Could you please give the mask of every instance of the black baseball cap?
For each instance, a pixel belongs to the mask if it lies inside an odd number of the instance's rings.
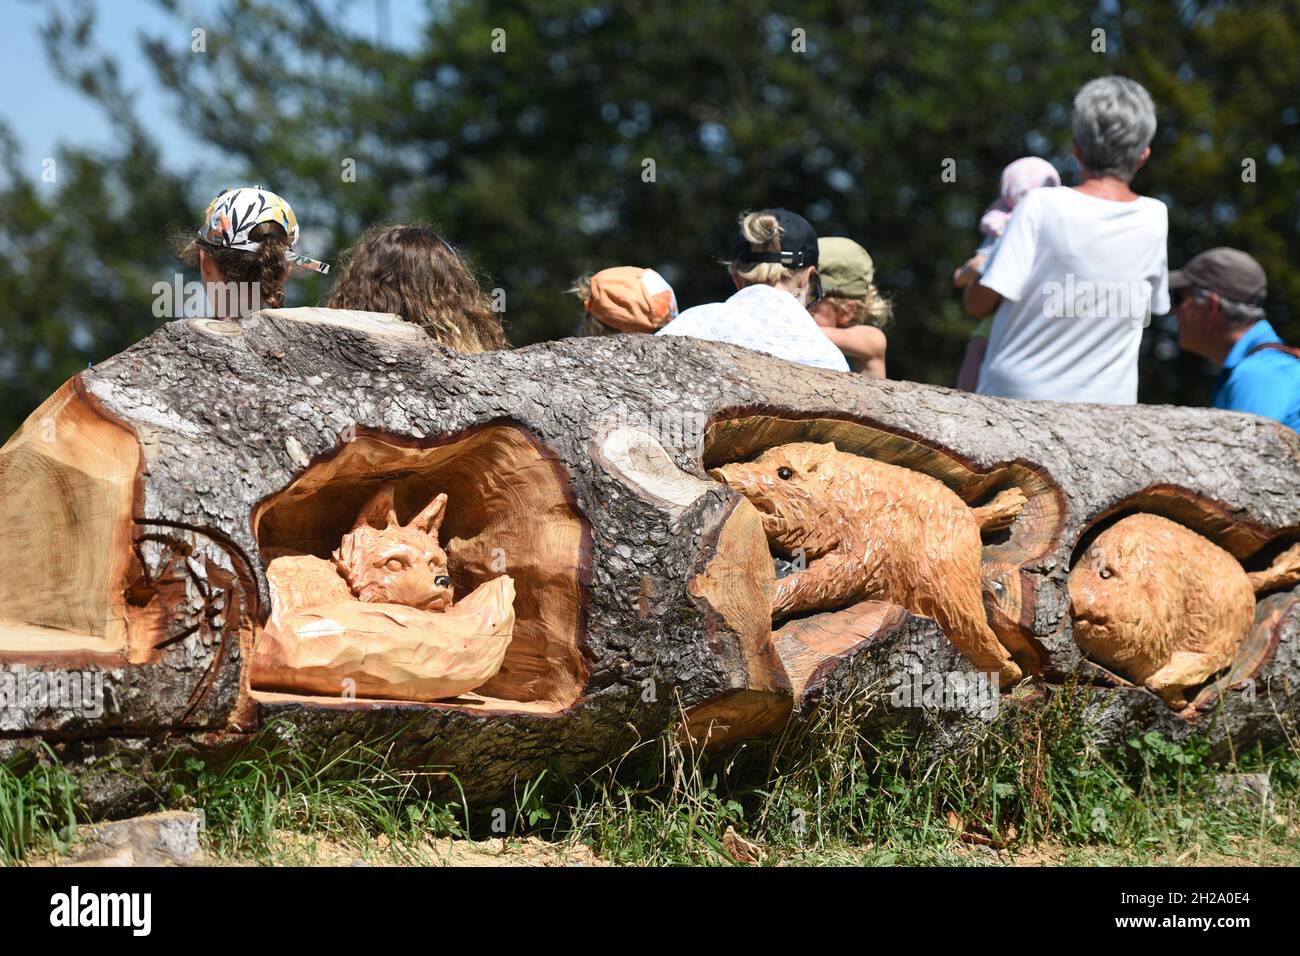
[[[1246,304],[1259,305],[1263,303],[1267,292],[1266,274],[1258,261],[1245,252],[1227,247],[1216,247],[1194,256],[1184,267],[1169,274],[1169,288],[1172,293],[1196,287],[1216,293],[1223,298]]]
[[[817,235],[811,224],[801,216],[782,208],[760,210],[761,213],[773,215],[777,220],[780,230],[780,252],[755,252],[738,228],[732,239],[731,258],[733,262],[746,264],[772,262],[795,269],[818,265],[819,259]]]

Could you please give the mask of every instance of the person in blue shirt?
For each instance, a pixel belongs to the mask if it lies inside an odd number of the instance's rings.
[[[1212,396],[1213,407],[1248,412],[1279,421],[1300,432],[1300,351],[1285,345],[1265,316],[1263,305],[1267,289],[1266,274],[1256,259],[1239,250],[1220,246],[1197,255],[1182,268],[1169,274],[1169,288],[1178,323],[1180,348],[1213,361],[1222,368]]]

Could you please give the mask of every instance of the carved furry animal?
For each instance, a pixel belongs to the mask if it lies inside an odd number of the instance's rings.
[[[406,526],[398,521],[394,508],[394,487],[386,484],[362,508],[356,520],[329,561],[309,555],[280,557],[266,568],[273,599],[270,621],[254,649],[252,682],[258,688],[335,696],[349,684],[358,695],[380,698],[436,701],[463,694],[487,682],[501,667],[514,629],[514,582],[506,574],[485,582],[454,605],[447,556],[437,539],[445,512],[448,496],[439,494]]]
[[[984,507],[972,509],[940,481],[908,469],[838,451],[833,444],[793,443],[769,449],[751,463],[725,465],[709,473],[746,496],[761,513],[768,541],[787,557],[802,548],[808,569],[777,580],[773,608],[773,619],[807,610],[835,608],[866,599],[882,599],[935,619],[950,640],[977,668],[999,672],[1003,684],[1015,682],[1023,675],[986,621],[981,592],[981,530],[1009,527],[1027,500],[1017,488],[1005,491]]]
[[[452,604],[453,594],[446,553],[438,543],[438,532],[445,514],[447,494],[439,494],[405,527],[398,522],[394,508],[393,485],[385,485],[362,509],[351,532],[343,536],[340,546],[332,555],[335,564],[357,598],[364,601],[399,604],[431,611],[445,610]]]
[[[400,524],[395,514],[393,485],[384,485],[361,509],[350,532],[344,535],[330,562],[309,555],[279,558],[268,569],[268,578],[279,600],[275,606],[287,610],[354,598],[365,602],[398,604],[428,611],[445,611],[452,605],[453,593],[446,554],[439,544],[438,532],[446,510],[447,494],[439,494],[407,525]]]
[[[1231,665],[1254,620],[1256,592],[1300,582],[1300,544],[1283,553],[1267,571],[1247,574],[1232,555],[1192,530],[1155,514],[1137,514],[1124,518],[1100,534],[1068,576],[1075,641],[1089,657],[1159,695],[1173,709],[1187,707],[1186,692]]]

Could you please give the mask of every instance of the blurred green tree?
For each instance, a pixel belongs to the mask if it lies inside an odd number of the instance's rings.
[[[978,214],[994,198],[1002,165],[1024,154],[1046,155],[1072,183],[1070,104],[1074,89],[1093,75],[1119,72],[1143,81],[1156,99],[1161,123],[1151,162],[1134,186],[1171,204],[1171,265],[1212,244],[1240,245],[1257,255],[1271,274],[1270,312],[1285,337],[1300,340],[1292,304],[1300,300],[1295,237],[1300,221],[1299,0],[1236,3],[1098,2],[1067,10],[1053,0],[875,0],[807,0],[794,12],[765,11],[743,2],[431,0],[423,35],[384,42],[344,29],[340,7],[306,0],[229,0],[193,24],[182,1],[160,0],[182,28],[141,42],[186,126],[256,181],[291,198],[315,253],[335,255],[375,220],[425,219],[440,226],[506,295],[505,323],[516,345],[569,334],[577,306],[563,291],[579,272],[625,263],[658,267],[686,305],[722,298],[730,290],[718,260],[738,211],[770,204],[803,211],[823,235],[849,235],[869,248],[899,317],[890,331],[890,376],[950,385],[971,327],[951,290],[950,273],[976,247]],[[51,350],[77,321],[122,333],[91,336],[87,358],[112,354],[154,322],[140,284],[116,280],[96,284],[98,298],[70,285],[58,293],[59,311],[36,302],[0,316],[0,363]],[[1176,352],[1168,322],[1157,319],[1143,346],[1142,400],[1204,403],[1212,377],[1204,363]],[[160,267],[161,233],[123,255],[90,248],[83,269],[105,279]],[[15,419],[50,392],[70,365],[33,369]],[[33,194],[31,216],[76,219],[96,210]],[[176,180],[155,167],[156,179],[135,183],[151,209]],[[290,288],[291,305],[320,301],[328,283],[306,278]],[[189,221],[207,199],[175,189],[173,221]],[[102,214],[102,230],[150,231],[155,222]],[[79,19],[55,15],[50,28],[77,49]],[[28,320],[39,330],[28,339],[10,337],[10,325]],[[35,244],[67,242],[66,230],[46,229]],[[190,28],[206,30],[206,51],[191,50]],[[157,153],[136,142],[130,155],[157,162]],[[94,93],[117,110],[110,83]],[[0,241],[12,241],[8,216],[0,220]],[[955,162],[955,182],[942,177],[947,160]],[[64,72],[85,87],[87,70]]]

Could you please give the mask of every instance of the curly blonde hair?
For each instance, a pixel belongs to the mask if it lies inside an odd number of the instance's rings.
[[[885,297],[874,283],[869,285],[867,295],[860,299],[836,296],[832,294],[826,295],[824,299],[853,304],[857,307],[848,325],[870,325],[880,328],[886,327],[893,320],[893,306],[889,299]]]
[[[435,229],[423,224],[386,224],[370,228],[343,256],[342,270],[330,293],[328,307],[394,313],[410,322],[420,325],[436,342],[470,355],[509,347],[501,322],[470,267]]]

